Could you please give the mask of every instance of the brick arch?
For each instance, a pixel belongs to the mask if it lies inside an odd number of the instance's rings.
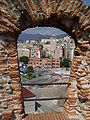
[[[88,7],[80,0],[36,0],[26,0],[3,0],[5,1],[0,1],[0,69],[0,97],[1,95],[0,104],[0,116],[4,119],[8,119],[14,116],[15,114],[15,117],[20,116],[22,117],[24,112],[23,111],[23,106],[21,88],[20,78],[19,71],[17,55],[17,39],[22,30],[38,25],[39,26],[53,26],[57,28],[59,28],[66,32],[74,38],[76,45],[76,47],[74,53],[74,58],[72,63],[70,76],[69,81],[69,85],[66,92],[67,99],[65,103],[65,113],[70,117],[75,117],[89,120],[90,118],[90,86],[90,65],[90,49],[89,45],[90,19],[90,11]]]

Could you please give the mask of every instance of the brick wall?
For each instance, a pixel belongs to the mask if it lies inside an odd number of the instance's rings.
[[[17,44],[16,40],[12,39],[8,40],[0,40],[0,114],[2,118],[2,119],[6,120],[8,116],[8,119],[12,119],[10,118],[15,115],[15,116],[19,116],[19,114],[23,115],[23,107],[21,91],[21,86],[19,72],[18,62],[17,53]]]
[[[30,58],[29,60],[29,64],[28,62],[29,66],[40,67],[45,66],[43,67],[50,68],[60,68],[60,59],[56,59],[42,58]]]
[[[73,118],[77,115],[80,118],[89,120],[90,118],[90,65],[90,47],[89,43],[90,39],[89,40],[90,24],[90,11],[88,7],[80,0],[69,0],[68,2],[65,0],[59,1],[55,0],[51,1],[52,0],[46,1],[47,0],[38,1],[26,0],[28,1],[22,0],[18,0],[14,1],[10,0],[4,0],[0,2],[0,54],[0,101],[2,102],[0,105],[0,117],[1,115],[4,120],[8,119],[12,117],[12,114],[19,114],[15,116],[22,116],[23,110],[23,105],[21,101],[22,100],[21,93],[21,88],[19,72],[17,56],[16,44],[16,40],[14,39],[10,39],[8,40],[7,38],[11,36],[16,36],[20,34],[22,30],[25,30],[26,28],[36,26],[36,25],[41,26],[51,26],[56,27],[68,33],[75,41],[76,46],[75,50],[74,57],[71,68],[70,78],[69,81],[70,85],[68,87],[66,94],[68,98],[65,103],[65,111],[68,115],[68,116]],[[4,35],[8,35],[6,39],[1,39]],[[14,107],[17,106],[17,108]]]

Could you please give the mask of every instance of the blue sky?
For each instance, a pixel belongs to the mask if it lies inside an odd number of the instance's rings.
[[[84,3],[88,5],[89,3],[90,5],[90,0],[82,0]]]
[[[31,28],[27,29],[21,33],[25,32],[23,33],[36,34],[49,35],[55,34],[56,35],[64,34],[64,32],[59,29],[58,29],[51,27],[34,27],[36,28]],[[82,0],[85,4],[90,5],[90,0]]]

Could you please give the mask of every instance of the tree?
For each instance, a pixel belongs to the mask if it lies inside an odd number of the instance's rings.
[[[33,67],[32,66],[28,66],[27,71],[28,74],[30,74],[34,72]]]
[[[62,66],[68,68],[70,67],[71,63],[71,61],[67,58],[63,58],[62,62]]]
[[[63,65],[62,61],[62,57],[58,58],[60,59],[60,67],[64,67],[63,66],[62,63]]]
[[[50,44],[50,41],[47,41],[46,44]]]
[[[24,56],[20,57],[20,62],[24,62],[24,64],[28,64],[29,58],[27,56]]]
[[[43,50],[43,45],[41,43],[39,46],[40,51],[41,50]]]

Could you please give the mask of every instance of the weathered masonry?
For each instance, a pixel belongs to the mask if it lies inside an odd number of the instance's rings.
[[[75,41],[76,47],[74,53],[74,58],[72,63],[70,77],[69,81],[69,85],[66,92],[67,99],[65,103],[65,111],[64,111],[68,116],[70,118],[78,118],[82,120],[87,119],[85,120],[90,120],[90,44],[90,34],[89,36],[90,28],[90,11],[88,7],[80,0],[0,0],[0,119],[8,120],[13,118],[18,119],[19,115],[21,119],[22,119],[24,115],[23,98],[21,88],[19,69],[18,63],[17,46],[17,39],[20,33],[27,28],[30,28],[38,25],[39,26],[52,26],[60,29],[68,33]]]

